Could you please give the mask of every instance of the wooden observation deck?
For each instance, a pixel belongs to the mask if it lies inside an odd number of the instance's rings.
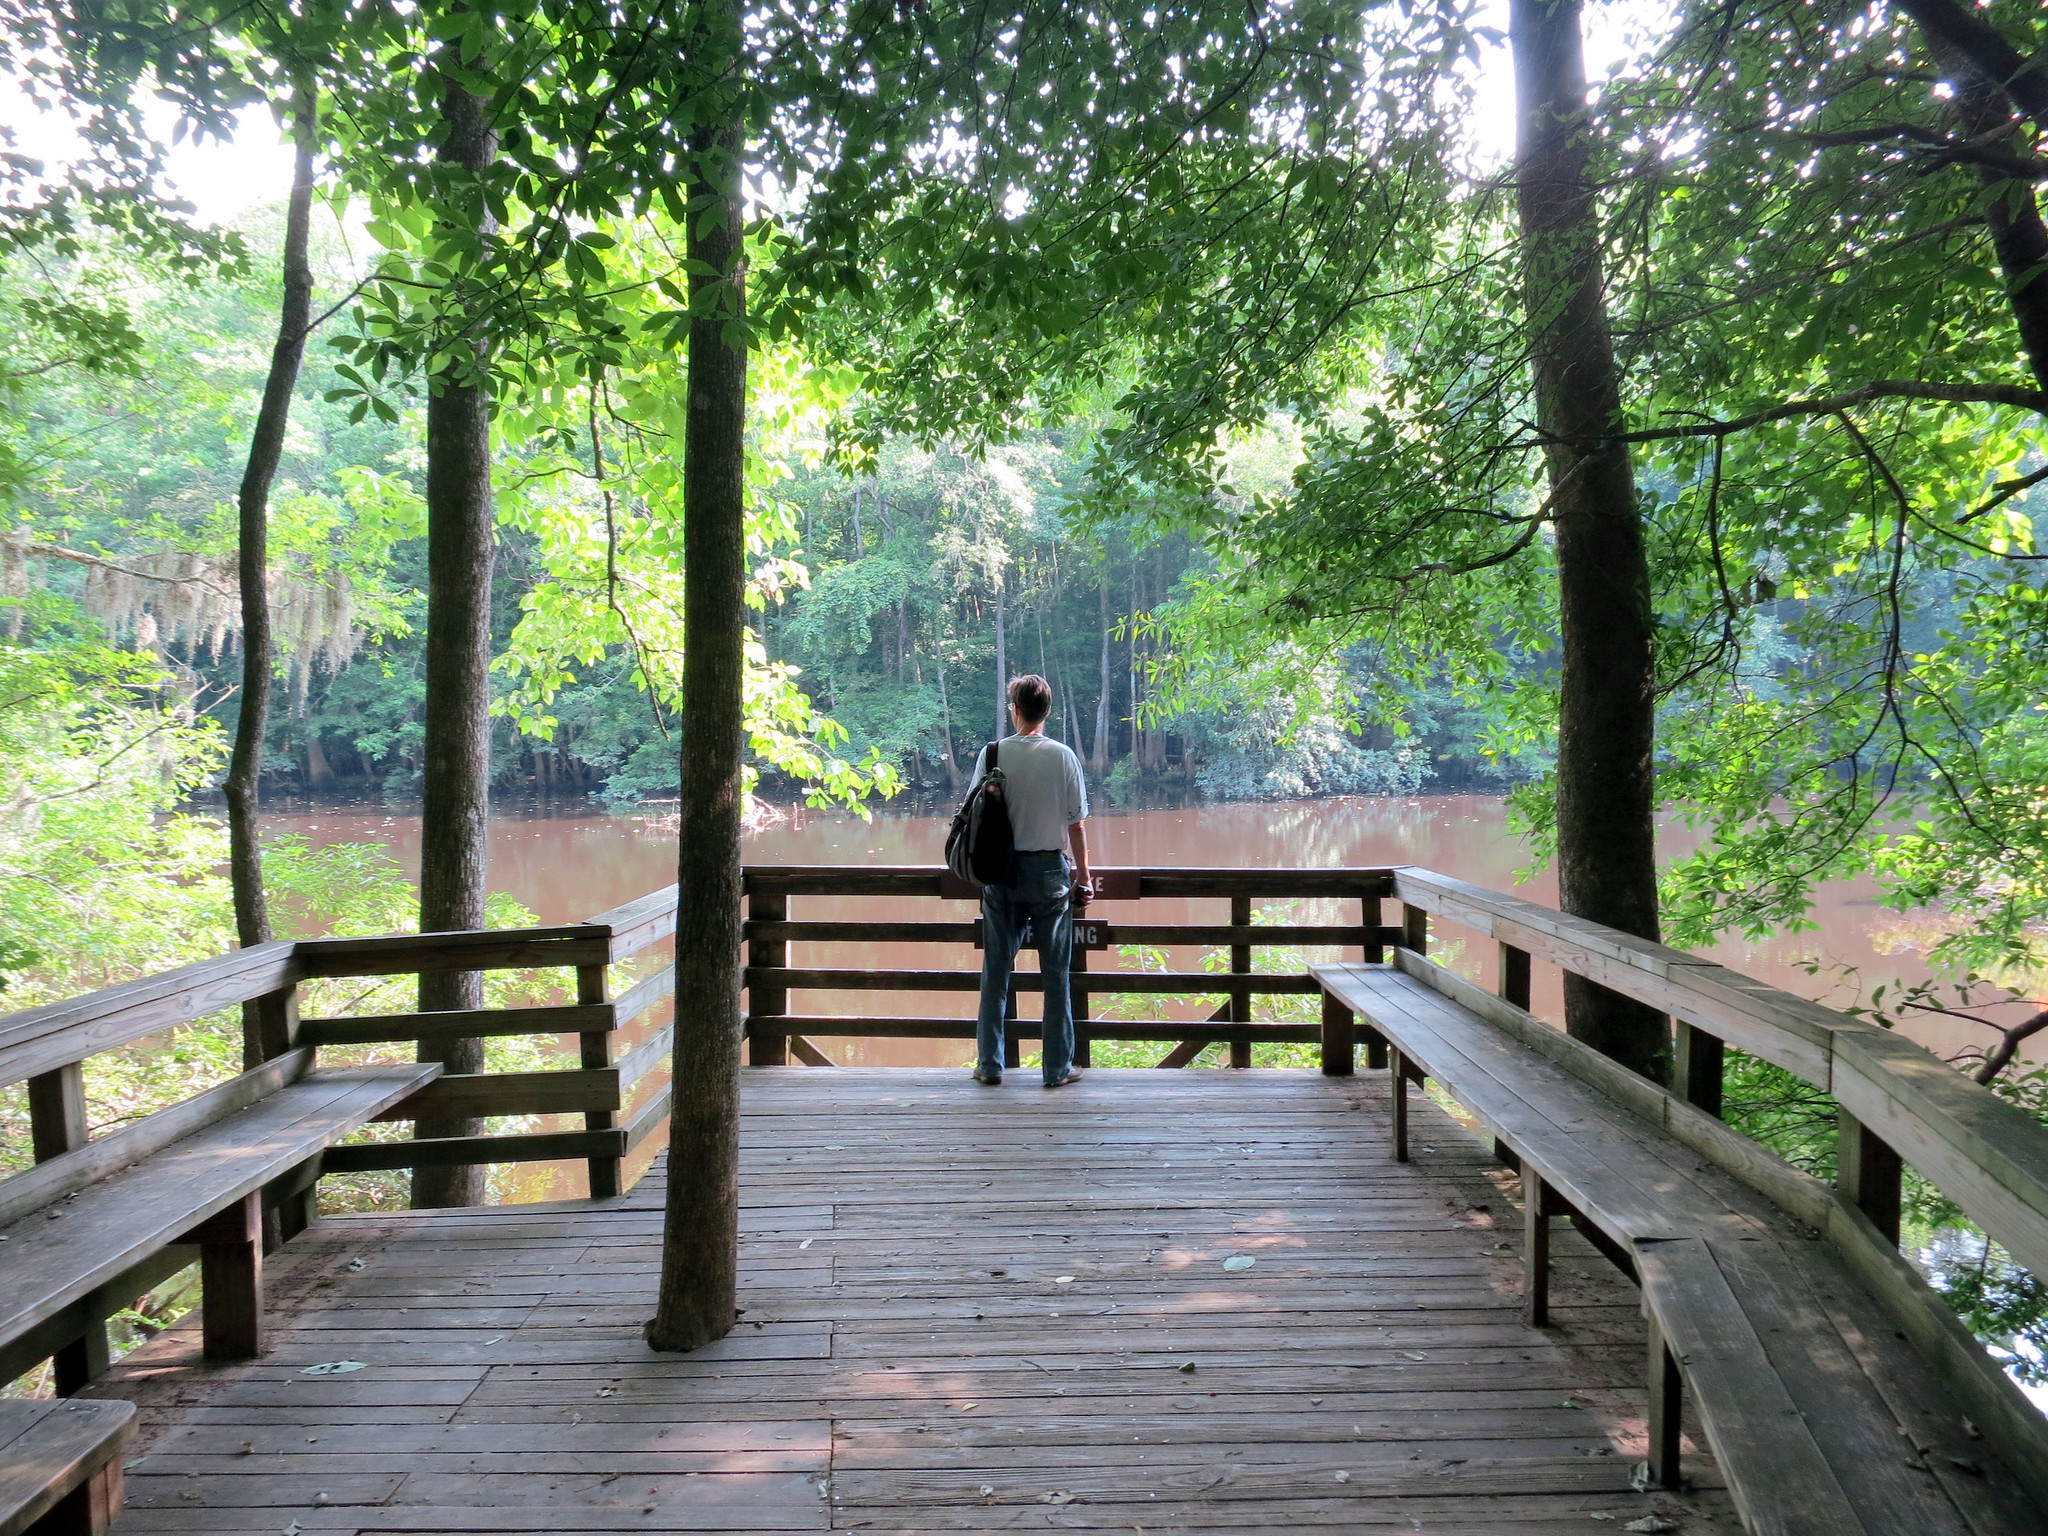
[[[192,1329],[130,1355],[97,1390],[138,1400],[144,1420],[120,1533],[693,1531],[1262,1530],[1307,1526],[1484,1533],[1583,1533],[1660,1514],[1695,1530],[1734,1529],[1710,1465],[1688,1468],[1708,1489],[1679,1496],[1630,1488],[1644,1449],[1641,1318],[1629,1285],[1583,1244],[1562,1257],[1555,1327],[1537,1331],[1520,1319],[1519,1218],[1489,1175],[1487,1150],[1430,1103],[1414,1104],[1414,1161],[1386,1157],[1386,1078],[1327,1079],[1313,1072],[1095,1071],[1077,1089],[1049,1094],[1025,1077],[983,1091],[958,1070],[756,1070],[744,1082],[742,1326],[692,1358],[654,1356],[640,1340],[655,1281],[661,1214],[658,1176],[619,1199],[583,1205],[327,1219],[291,1244],[273,1287],[283,1322],[261,1362],[205,1367]],[[363,1369],[310,1376],[304,1368],[344,1360]]]
[[[742,1319],[728,1339],[685,1358],[646,1349],[662,1223],[660,1169],[619,1191],[666,1115],[669,970],[643,964],[674,929],[674,889],[565,928],[270,944],[0,1020],[0,1085],[26,1082],[37,1165],[0,1182],[0,1377],[52,1358],[59,1393],[135,1401],[141,1427],[110,1463],[125,1417],[0,1403],[0,1445],[58,1444],[48,1472],[0,1463],[0,1529],[10,1536],[61,1495],[74,1525],[117,1532],[359,1533],[1344,1529],[1484,1533],[1749,1530],[1755,1536],[2048,1534],[2048,1426],[1897,1249],[1902,1177],[1910,1166],[2035,1272],[2048,1272],[2048,1130],[1907,1041],[1697,959],[1424,870],[1114,870],[1095,942],[1143,948],[1144,968],[1080,969],[1071,980],[1082,1046],[1155,1040],[1173,1067],[1218,1044],[1244,1069],[1260,1044],[1312,1043],[1320,1069],[1093,1070],[1080,1086],[1047,1094],[1027,1072],[986,1090],[960,1070],[834,1067],[819,1039],[970,1039],[972,909],[931,869],[750,869],[748,1068],[742,1081]],[[83,1066],[92,1056],[239,1004],[248,1048],[245,1074],[109,1134],[87,1135]],[[563,1158],[586,1161],[593,1200],[316,1220],[317,1181],[334,1172]],[[324,977],[562,966],[576,1001],[447,1013],[299,1018],[300,985]],[[1792,1170],[1717,1118],[1725,1049],[1771,1061],[1838,1101],[1837,1184]],[[1534,964],[1581,974],[1672,1016],[1677,1070],[1668,1090],[1599,1057],[1530,1013]],[[318,1054],[460,1034],[555,1036],[574,1067],[451,1077],[404,1060],[321,1066]],[[109,1366],[103,1320],[174,1270],[198,1261],[206,1290],[197,1318]],[[465,1114],[581,1116],[577,1125],[395,1141],[369,1123]],[[1129,998],[1221,999],[1208,1016],[1136,1017]],[[1431,920],[1466,937],[1465,975],[1429,956]],[[897,902],[886,923],[833,904],[846,896]],[[1211,956],[1200,970],[1158,968],[1192,946]],[[928,994],[952,995],[953,1014],[913,1011]],[[1300,999],[1259,1018],[1256,997]]]

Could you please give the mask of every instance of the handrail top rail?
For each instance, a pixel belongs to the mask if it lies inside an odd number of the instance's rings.
[[[1886,1143],[2036,1274],[2048,1275],[2048,1126],[1897,1033],[1750,978],[1717,963],[1412,865],[1394,872],[1399,899],[1550,961],[1707,1032],[1831,1094],[1847,1113]]]
[[[272,994],[310,978],[415,973],[428,970],[517,969],[603,964],[627,958],[674,933],[679,887],[670,884],[577,924],[285,940],[230,951],[165,971],[10,1014],[0,1014],[0,1088],[55,1070],[200,1017]],[[1190,886],[1228,886],[1217,894],[1347,896],[1389,894],[1394,876],[1389,868],[1315,869],[1152,867],[1104,866],[1102,875],[1165,887],[1143,895],[1188,895]],[[940,866],[858,865],[748,865],[743,872],[749,892],[771,887],[793,895],[812,885],[822,893],[939,895],[948,876]]]

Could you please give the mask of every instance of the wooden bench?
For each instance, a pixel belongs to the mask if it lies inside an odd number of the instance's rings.
[[[1563,1214],[1641,1284],[1649,1330],[1649,1475],[1666,1486],[1678,1486],[1680,1389],[1690,1388],[1698,1419],[1748,1532],[1916,1535],[2044,1530],[2048,1521],[2011,1469],[2000,1461],[1893,1319],[1897,1299],[1876,1296],[1817,1229],[1670,1133],[1676,1116],[1697,1146],[1721,1136],[1727,1160],[1770,1158],[1734,1131],[1647,1083],[1548,1026],[1413,953],[1396,952],[1396,963],[1313,966],[1343,1061],[1326,1060],[1326,1070],[1349,1070],[1351,1014],[1392,1075],[1392,1154],[1406,1160],[1409,1084],[1430,1079],[1486,1129],[1523,1174],[1525,1305],[1531,1324],[1547,1325],[1550,1223]],[[1805,1179],[1781,1162],[1770,1178]],[[1628,1103],[1599,1089],[1617,1085]]]
[[[262,1219],[265,1188],[282,1179],[307,1187],[324,1149],[437,1077],[438,1064],[407,1064],[304,1073],[310,1052],[300,1052],[164,1113],[185,1118],[187,1133],[165,1144],[161,1114],[134,1127],[148,1130],[146,1147],[116,1132],[0,1183],[0,1361],[0,1380],[9,1380],[39,1360],[98,1341],[99,1359],[73,1360],[59,1389],[73,1391],[105,1366],[102,1320],[162,1277],[198,1258],[201,1265],[204,1352],[211,1359],[250,1358],[263,1352]]]
[[[0,1401],[0,1536],[103,1536],[121,1510],[122,1453],[134,1430],[135,1409],[131,1403],[116,1401]]]

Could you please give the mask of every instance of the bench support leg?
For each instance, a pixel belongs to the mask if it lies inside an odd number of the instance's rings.
[[[72,1397],[106,1372],[110,1364],[110,1352],[105,1322],[96,1320],[88,1325],[80,1337],[60,1347],[54,1354],[52,1362],[54,1392],[59,1397]]]
[[[1320,1063],[1322,1074],[1330,1076],[1348,1076],[1353,1074],[1355,1053],[1354,1014],[1337,999],[1326,991],[1322,1000],[1321,1041]]]
[[[194,1229],[194,1235],[201,1246],[203,1354],[209,1360],[253,1359],[264,1353],[262,1275],[262,1225],[260,1192],[253,1192]]]
[[[1539,1175],[1524,1163],[1522,1170],[1524,1213],[1524,1318],[1529,1327],[1543,1328],[1549,1326],[1550,1247],[1551,1218],[1557,1208],[1552,1192]]]
[[[1358,1033],[1366,1048],[1366,1059],[1368,1068],[1375,1071],[1387,1070],[1388,1062],[1388,1047],[1384,1036],[1376,1029],[1368,1025],[1358,1026]]]
[[[122,1470],[117,1458],[104,1466],[62,1499],[28,1529],[28,1536],[106,1536],[120,1512],[122,1504]]]
[[[1683,1385],[1681,1371],[1653,1314],[1648,1323],[1649,1375],[1647,1412],[1648,1432],[1648,1465],[1651,1478],[1658,1486],[1674,1490],[1681,1488],[1680,1434]]]
[[[1392,1154],[1395,1161],[1405,1163],[1409,1161],[1408,1111],[1408,1097],[1409,1067],[1401,1051],[1389,1049],[1390,1075]]]

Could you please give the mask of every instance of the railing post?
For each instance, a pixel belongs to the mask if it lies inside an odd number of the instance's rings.
[[[1021,1063],[1021,1043],[1019,1039],[1019,992],[1014,971],[1006,994],[1005,1008],[1003,1066],[1006,1071],[1018,1069]]]
[[[1527,951],[1503,942],[1499,946],[1499,995],[1504,1001],[1527,1012],[1531,1004],[1531,957]]]
[[[1679,1019],[1676,1023],[1672,1088],[1677,1097],[1718,1118],[1722,1114],[1725,1064],[1725,1045],[1721,1039]]]
[[[1086,1030],[1091,994],[1078,978],[1084,977],[1089,967],[1088,952],[1077,943],[1070,953],[1070,1009],[1075,1031],[1073,1063],[1082,1069],[1092,1065],[1091,1043]]]
[[[1429,915],[1426,909],[1403,903],[1403,935],[1400,946],[1421,955],[1427,953],[1429,938]]]
[[[74,1062],[26,1079],[31,1131],[32,1154],[36,1162],[48,1161],[86,1144],[88,1136],[81,1064]]]
[[[749,982],[749,1014],[755,1016],[779,1016],[788,1013],[787,989],[772,983]],[[789,1049],[786,1035],[750,1036],[748,1043],[748,1064],[755,1067],[788,1065]],[[747,964],[752,971],[786,968],[788,961],[788,945],[781,939],[750,939]],[[760,922],[787,922],[788,898],[785,894],[754,891],[747,896],[749,919]]]
[[[1361,926],[1371,930],[1378,930],[1383,924],[1383,906],[1381,896],[1371,895],[1361,898]],[[1362,958],[1365,963],[1380,964],[1385,963],[1385,945],[1375,936],[1365,944],[1362,951]]]
[[[89,1138],[81,1064],[74,1062],[26,1079],[32,1155],[37,1163],[45,1162],[84,1146]],[[110,1360],[105,1321],[92,1318],[78,1338],[58,1348],[53,1357],[54,1389],[59,1396],[72,1396],[107,1370]]]
[[[621,1192],[623,1158],[616,1154],[587,1158],[589,1194],[592,1199],[613,1198]],[[577,967],[577,1001],[584,1006],[608,1002],[608,966],[600,964]],[[584,1069],[605,1069],[611,1066],[612,1031],[586,1031],[579,1035],[581,1064]],[[618,1110],[585,1111],[585,1128],[592,1131],[616,1129],[619,1119]]]
[[[1229,998],[1230,1022],[1237,1024],[1249,1024],[1251,1017],[1251,998],[1248,992],[1238,991]],[[1230,949],[1231,975],[1250,975],[1252,968],[1252,950],[1249,944],[1233,944]],[[1233,1069],[1248,1069],[1252,1064],[1250,1040],[1234,1038],[1230,1043],[1230,1064]],[[1247,897],[1231,897],[1230,902],[1230,922],[1233,927],[1248,927],[1251,922],[1251,900]]]
[[[1899,1239],[1903,1173],[1900,1155],[1847,1112],[1838,1109],[1837,1188],[1845,1198],[1864,1212],[1887,1239],[1896,1245]]]
[[[299,1023],[296,986],[288,985],[279,990],[250,1000],[243,1005],[243,1069],[247,1071],[287,1053],[296,1046]]]

